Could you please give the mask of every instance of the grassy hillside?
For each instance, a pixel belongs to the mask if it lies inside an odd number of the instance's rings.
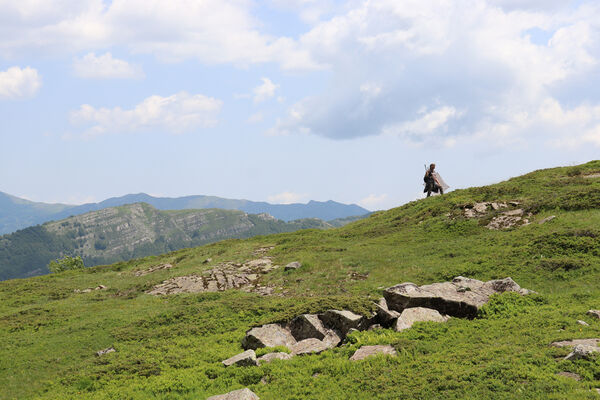
[[[264,214],[257,215],[247,214],[241,211],[216,209],[161,211],[145,203],[138,203],[123,206],[108,208],[25,229],[9,235],[0,236],[0,280],[38,275],[48,273],[46,266],[51,260],[67,255],[71,256],[80,255],[87,266],[111,263],[196,246],[230,238],[245,238],[257,235],[295,231],[299,229],[313,228],[326,229],[332,226],[318,219],[307,219],[285,222]]]
[[[586,316],[587,309],[600,309],[600,180],[586,176],[600,173],[600,160],[582,166],[541,170],[491,186],[456,191],[444,196],[417,201],[331,231],[310,230],[222,242],[157,256],[77,271],[0,283],[0,375],[1,399],[200,399],[248,386],[263,399],[595,399],[600,382],[600,360],[562,361],[568,350],[548,346],[555,340],[600,337],[600,321]],[[423,284],[450,279],[459,275],[485,280],[510,276],[522,286],[540,293],[526,298],[507,294],[496,297],[475,320],[453,319],[444,324],[420,323],[402,333],[385,330],[352,333],[344,345],[317,355],[297,357],[256,367],[223,367],[219,362],[241,351],[240,341],[249,327],[284,320],[305,312],[319,312],[332,308],[346,308],[367,315],[384,287],[407,281]],[[198,274],[224,261],[242,262],[264,256],[265,252],[281,265],[298,259],[304,266],[294,271],[275,270],[261,277],[262,284],[275,287],[275,296],[265,296],[233,290],[216,293],[186,294],[157,297],[145,294],[146,290],[171,277]],[[483,201],[517,201],[531,224],[504,230],[490,230],[485,226],[503,210],[491,211],[478,218],[465,218],[464,208]],[[398,350],[398,357],[377,357],[360,362],[349,362],[348,357],[362,344],[391,344]],[[134,272],[170,262],[174,267],[138,277]],[[105,285],[108,289],[77,294],[74,290]],[[564,371],[580,374],[581,382],[556,374]],[[112,346],[117,351],[98,358],[94,352]],[[556,218],[542,224],[538,223],[553,214]],[[590,326],[578,325],[575,320],[586,320]]]

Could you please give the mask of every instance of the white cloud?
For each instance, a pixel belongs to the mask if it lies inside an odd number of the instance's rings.
[[[44,52],[52,54],[110,48],[116,46],[127,48],[134,53],[150,54],[165,61],[178,61],[188,59],[198,59],[207,63],[231,63],[243,66],[256,63],[276,62],[285,68],[317,68],[308,51],[300,48],[297,42],[290,38],[272,36],[261,32],[261,23],[252,16],[252,3],[244,0],[207,0],[191,2],[187,0],[114,0],[108,3],[101,0],[62,0],[58,2],[44,2],[37,0],[21,0],[17,1],[0,1],[0,53],[8,56],[28,52]]]
[[[270,79],[264,77],[260,79],[262,80],[262,84],[256,87],[255,87],[253,91],[254,95],[253,99],[255,103],[263,102],[264,101],[275,96],[275,93],[279,86],[278,84],[274,84]]]
[[[465,0],[453,1],[417,0],[380,0],[375,2],[362,2],[349,10],[319,23],[298,40],[303,49],[308,49],[316,64],[329,66],[332,78],[326,91],[306,97],[295,103],[268,133],[273,134],[313,134],[336,139],[346,139],[371,135],[394,134],[416,142],[423,141],[452,146],[461,143],[462,138],[484,140],[490,145],[511,145],[524,142],[547,141],[549,137],[568,137],[573,131],[564,126],[544,124],[546,132],[535,131],[542,124],[538,112],[545,99],[554,98],[562,108],[576,108],[583,104],[600,105],[600,92],[572,88],[576,84],[586,88],[598,83],[600,52],[600,3],[588,1],[566,6],[558,1]],[[549,40],[532,41],[531,29],[546,32]]]
[[[26,98],[34,96],[38,91],[42,84],[41,77],[36,69],[29,67],[21,68],[17,66],[8,68],[6,71],[0,71],[0,99],[4,98],[9,99]]]
[[[128,79],[134,79],[143,78],[144,74],[141,67],[130,64],[126,61],[114,58],[110,52],[97,56],[92,51],[81,58],[75,58],[73,65],[74,70],[77,76],[84,78],[88,78],[109,79],[113,78]]]
[[[382,194],[378,195],[374,194],[370,194],[370,195],[363,199],[358,202],[359,205],[369,210],[375,210],[380,209],[385,206],[388,201],[388,194]]]
[[[222,106],[222,101],[199,94],[192,95],[185,92],[181,92],[167,97],[155,95],[147,98],[133,108],[126,111],[120,107],[112,108],[96,108],[90,105],[83,105],[77,110],[71,113],[71,124],[84,126],[86,136],[92,136],[110,133],[123,133],[155,130],[160,129],[175,134],[189,131],[200,128],[213,127],[217,122],[217,116]]]
[[[281,193],[267,197],[267,201],[271,203],[280,204],[287,204],[298,203],[306,200],[307,196],[304,194],[295,193],[290,191],[286,191]]]

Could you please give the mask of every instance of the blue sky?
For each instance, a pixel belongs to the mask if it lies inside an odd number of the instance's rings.
[[[600,8],[598,1],[508,0],[380,0],[376,1],[290,0],[204,0],[190,1],[114,0],[0,1],[0,190],[36,201],[78,203],[136,192],[165,196],[200,194],[281,202],[333,199],[374,209],[390,208],[421,196],[423,164],[433,162],[453,189],[488,184],[539,168],[579,163],[600,158]]]

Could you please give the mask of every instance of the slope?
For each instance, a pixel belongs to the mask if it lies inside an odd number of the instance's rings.
[[[167,252],[187,247],[196,246],[229,238],[245,238],[261,234],[289,232],[299,229],[312,228],[326,229],[331,226],[318,219],[308,219],[286,222],[274,218],[266,214],[252,215],[240,211],[212,209],[196,210],[161,211],[145,203],[137,203],[124,206],[108,208],[21,230],[12,234],[0,236],[0,279],[6,279],[38,275],[48,273],[46,266],[52,260],[66,255],[82,257],[87,266],[103,264]]]
[[[564,361],[569,349],[550,347],[551,341],[600,337],[600,320],[586,316],[587,309],[600,307],[600,179],[591,177],[600,172],[599,160],[581,166],[538,171],[494,185],[457,191],[444,196],[417,201],[337,229],[311,230],[222,242],[153,257],[72,272],[0,283],[0,340],[6,345],[0,349],[0,382],[6,398],[85,399],[201,399],[242,387],[249,387],[263,399],[594,399],[600,383],[600,359]],[[277,361],[257,367],[223,367],[221,361],[241,351],[240,341],[250,327],[289,319],[297,314],[345,308],[367,315],[385,287],[408,280],[420,285],[450,279],[459,275],[485,280],[510,276],[523,286],[540,292],[532,297],[497,296],[474,321],[454,318],[443,324],[421,323],[400,333],[386,329],[351,333],[343,345],[316,355]],[[242,263],[267,255],[280,266],[297,259],[304,265],[296,270],[277,269],[260,277],[261,284],[275,288],[272,297],[232,290],[223,292],[152,296],[145,292],[169,278],[198,274],[224,263]],[[395,357],[377,357],[360,362],[348,361],[349,356],[363,344],[392,344],[399,354]],[[514,225],[506,229],[489,229],[490,223],[508,212],[515,216]],[[137,273],[165,263],[174,266],[143,275]],[[74,290],[105,285],[108,289],[79,294]],[[98,358],[94,352],[112,346],[116,351]],[[582,377],[579,382],[557,373],[572,372]],[[576,320],[585,320],[589,326],[579,325]]]
[[[29,201],[1,192],[0,193],[0,235],[18,230],[24,227],[38,224],[47,221],[57,214],[72,206],[61,204],[49,204]]]

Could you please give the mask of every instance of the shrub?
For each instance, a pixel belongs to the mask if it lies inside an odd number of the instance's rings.
[[[84,264],[81,256],[72,257],[68,256],[64,256],[66,257],[52,261],[48,264],[48,268],[51,272],[55,273],[69,270],[82,269],[84,268]]]

